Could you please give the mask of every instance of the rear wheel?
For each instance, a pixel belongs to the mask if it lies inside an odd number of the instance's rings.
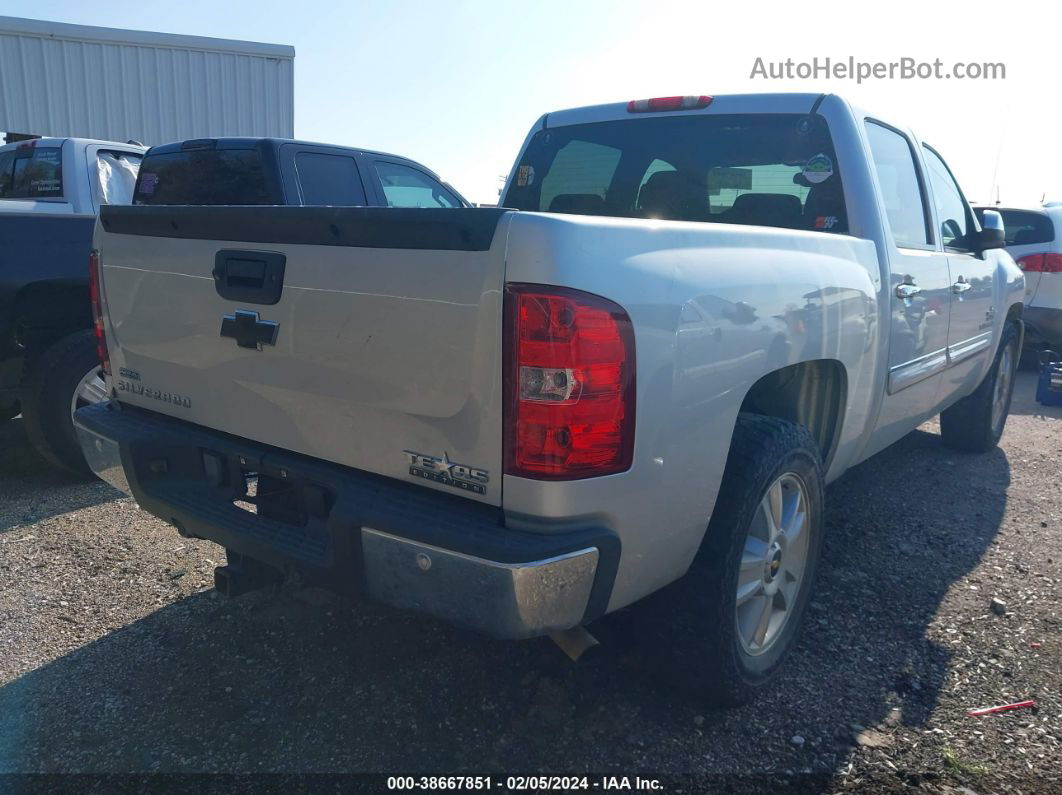
[[[1005,328],[992,366],[975,392],[959,401],[940,414],[941,439],[944,444],[955,449],[971,452],[987,452],[996,446],[1003,432],[1009,412],[1017,366],[1020,355],[1020,333],[1016,324],[1010,322]]]
[[[32,368],[23,394],[23,413],[28,436],[41,455],[54,465],[77,475],[85,475],[90,472],[81,451],[73,424],[73,412],[84,406],[100,402],[108,396],[98,360],[93,332],[88,329],[65,338],[41,355]]]
[[[818,563],[822,535],[823,477],[819,448],[806,428],[780,419],[744,414],[739,417],[718,499],[698,558],[684,582],[687,606],[696,605],[699,665],[710,702],[729,706],[747,701],[776,675],[796,642]]]

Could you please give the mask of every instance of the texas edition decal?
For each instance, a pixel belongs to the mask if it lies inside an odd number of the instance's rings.
[[[489,474],[487,470],[475,468],[451,461],[446,452],[440,457],[404,450],[403,454],[408,462],[410,475],[482,495],[486,493],[486,485],[489,481]]]

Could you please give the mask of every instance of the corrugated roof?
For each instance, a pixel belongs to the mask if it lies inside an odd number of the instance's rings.
[[[293,48],[289,46],[83,26],[0,17],[0,130],[44,135],[87,137],[122,141],[133,138],[150,145],[189,138],[227,136],[261,136],[294,137]]]
[[[156,32],[128,30],[70,24],[50,21],[0,16],[0,31],[28,34],[55,38],[99,42],[113,42],[125,44],[137,44],[154,47],[168,47],[229,52],[237,52],[281,58],[295,58],[295,51],[293,46]]]

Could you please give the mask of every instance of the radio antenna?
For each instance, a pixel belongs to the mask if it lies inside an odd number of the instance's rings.
[[[996,193],[996,205],[1000,204],[1000,192],[997,179],[999,166],[1009,120],[1009,115],[1005,115],[1004,119],[993,170],[992,183],[992,191]]]

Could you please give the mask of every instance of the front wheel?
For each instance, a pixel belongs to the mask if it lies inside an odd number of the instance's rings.
[[[797,640],[818,563],[823,527],[823,473],[819,448],[807,428],[778,418],[741,414],[737,424],[717,502],[696,562],[684,582],[692,602],[698,605],[702,681],[710,701],[719,705],[733,705],[749,700],[775,676]]]
[[[88,475],[90,471],[84,459],[73,424],[73,413],[80,407],[99,402],[106,398],[106,388],[97,356],[93,332],[89,330],[76,333],[59,341],[38,358],[29,375],[23,397],[23,414],[28,436],[41,455],[54,465],[77,475]]]
[[[1020,329],[1015,323],[1008,323],[1005,328],[992,366],[975,392],[960,400],[940,414],[941,441],[948,447],[969,452],[987,452],[996,447],[1002,435],[1009,412],[1020,351]]]

